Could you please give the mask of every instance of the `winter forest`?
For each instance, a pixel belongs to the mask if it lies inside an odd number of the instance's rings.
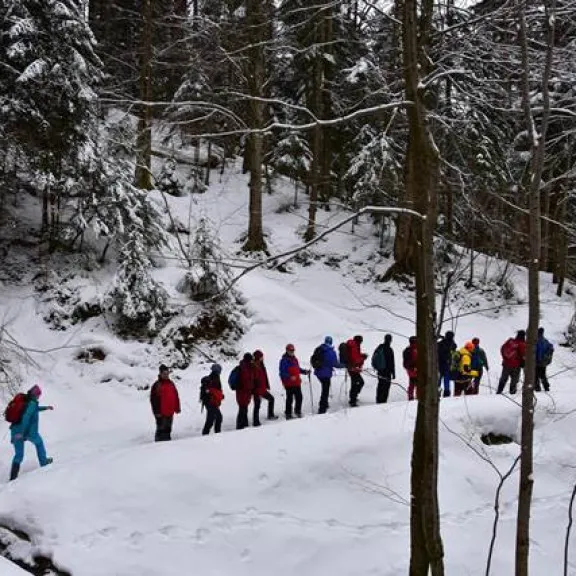
[[[22,413],[0,424],[0,573],[79,576],[225,574],[435,576],[576,575],[576,541],[572,534],[576,479],[576,310],[576,2],[570,0],[109,0],[0,0],[0,402],[3,412],[22,391]],[[250,389],[244,406],[241,387],[227,375],[254,359],[265,363],[261,394]],[[505,341],[522,332],[522,354],[509,393],[496,386],[506,360]],[[315,350],[323,342],[337,353],[339,342],[357,344],[357,372],[349,357],[336,356],[327,373]],[[163,377],[174,388],[168,437],[160,439],[165,398],[154,400]],[[470,342],[487,353],[476,381],[461,356]],[[550,344],[548,379],[541,392],[542,342]],[[374,359],[383,340],[391,351],[386,371]],[[439,351],[449,332],[457,339],[446,362]],[[268,399],[268,422],[258,420],[261,399]],[[446,372],[448,395],[438,382]]]

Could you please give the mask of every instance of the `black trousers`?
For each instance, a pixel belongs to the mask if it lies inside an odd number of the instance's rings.
[[[267,414],[267,418],[270,419],[274,418],[274,414],[275,398],[268,390],[264,395],[260,396],[258,395],[254,395],[253,422],[253,426],[260,426],[260,415],[259,413],[261,405],[263,399],[267,400],[268,404]]]
[[[238,411],[236,423],[236,429],[238,430],[243,429],[249,426],[248,415],[248,406],[239,406]]]
[[[163,441],[170,441],[173,422],[173,417],[163,416],[156,416],[156,425],[155,440],[156,442]]]
[[[299,418],[301,415],[303,397],[300,385],[295,387],[286,387],[286,398],[285,415],[287,419],[292,418],[292,409],[294,403],[294,412]]]
[[[360,393],[364,385],[364,380],[360,372],[355,372],[353,373],[349,373],[351,378],[350,395],[349,393],[350,402],[350,406],[356,406],[359,393]]]
[[[497,394],[501,394],[503,391],[509,379],[510,379],[510,393],[515,394],[517,390],[517,385],[520,379],[521,369],[520,367],[516,368],[510,368],[503,366],[502,371],[497,390]]]
[[[221,433],[221,427],[223,418],[219,407],[215,407],[208,404],[205,404],[204,406],[206,410],[206,419],[204,427],[202,431],[202,435],[208,435],[214,425],[214,433]]]
[[[387,403],[392,379],[392,373],[388,371],[384,371],[382,372],[378,372],[378,381],[376,395],[376,403]]]
[[[319,403],[318,414],[324,414],[329,407],[329,395],[331,384],[331,378],[319,378],[321,385],[321,394]]]
[[[547,393],[550,389],[550,387],[546,372],[547,368],[546,366],[537,366],[536,369],[535,387],[535,391],[541,391],[541,382],[545,390]]]

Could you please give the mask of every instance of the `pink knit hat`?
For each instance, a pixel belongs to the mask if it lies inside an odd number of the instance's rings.
[[[41,396],[42,392],[42,391],[39,385],[35,384],[28,392],[28,394],[36,397],[37,398]]]

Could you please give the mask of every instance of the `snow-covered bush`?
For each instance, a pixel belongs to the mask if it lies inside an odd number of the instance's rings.
[[[174,159],[170,158],[164,163],[158,176],[156,179],[156,187],[160,192],[178,197],[184,196],[185,192],[183,186],[176,176],[176,163]]]
[[[117,316],[117,327],[119,332],[126,335],[155,335],[166,319],[167,315],[168,295],[162,286],[152,278],[150,271],[152,267],[144,235],[135,226],[128,234],[125,242],[120,249],[118,269],[115,276],[113,287],[107,295],[105,301],[106,308]]]
[[[164,353],[172,364],[183,368],[189,364],[198,348],[199,344],[216,347],[218,354],[233,356],[237,353],[236,343],[246,330],[245,322],[246,316],[245,304],[237,290],[230,286],[232,275],[229,267],[225,261],[217,233],[209,219],[202,216],[197,223],[189,257],[191,267],[178,285],[178,290],[189,296],[192,302],[185,305],[177,318],[170,322],[162,334],[161,340],[164,346]]]

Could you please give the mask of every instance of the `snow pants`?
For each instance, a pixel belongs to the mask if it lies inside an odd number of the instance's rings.
[[[546,372],[547,368],[546,366],[536,366],[535,390],[537,392],[541,391],[541,383],[543,386],[545,391],[548,392],[550,389],[550,387]]]
[[[349,403],[351,407],[357,406],[358,397],[364,385],[364,380],[360,372],[349,372],[351,378],[351,382],[349,398]]]
[[[40,466],[46,466],[48,463],[46,452],[42,437],[38,434],[30,436],[27,440],[29,441],[35,446]],[[25,440],[18,440],[13,443],[15,453],[12,462],[13,465],[21,465],[24,459],[25,447]]]
[[[387,403],[392,379],[392,373],[388,371],[378,372],[378,381],[376,393],[376,403]]]
[[[462,395],[463,392],[466,395],[471,395],[475,394],[473,381],[472,377],[465,377],[461,375],[458,380],[455,381],[455,385],[454,396],[458,397]]]
[[[294,403],[294,412],[298,417],[302,417],[302,404],[303,398],[301,388],[300,386],[296,386],[292,387],[286,387],[286,396],[285,415],[287,419],[292,419],[292,409]]]
[[[321,384],[321,393],[318,410],[318,414],[325,414],[329,406],[329,396],[331,384],[331,378],[318,378]]]
[[[443,396],[448,398],[451,394],[451,389],[450,385],[451,377],[451,373],[450,369],[446,369],[446,370],[440,373],[438,385],[440,389],[443,385]]]
[[[206,411],[206,419],[204,427],[202,431],[202,435],[208,435],[214,425],[214,433],[220,433],[223,418],[219,407],[212,406],[208,404],[205,405]]]
[[[171,436],[173,421],[173,416],[160,416],[156,418],[156,427],[155,440],[156,442],[165,441],[171,441]]]
[[[408,392],[408,400],[413,400],[418,397],[417,396],[417,378],[415,377],[410,377],[409,379]]]
[[[238,408],[238,412],[236,422],[236,429],[239,430],[243,429],[249,426],[248,415],[248,405],[244,406],[239,404]]]
[[[517,390],[517,385],[520,379],[521,371],[521,367],[511,368],[503,366],[502,371],[497,390],[497,394],[501,394],[503,392],[509,378],[510,380],[510,393],[515,394]]]
[[[267,415],[267,419],[274,419],[274,413],[275,399],[273,395],[267,390],[266,393],[262,396],[255,394],[254,397],[253,420],[253,426],[260,426],[260,415],[259,413],[262,402],[262,398],[268,401]]]

